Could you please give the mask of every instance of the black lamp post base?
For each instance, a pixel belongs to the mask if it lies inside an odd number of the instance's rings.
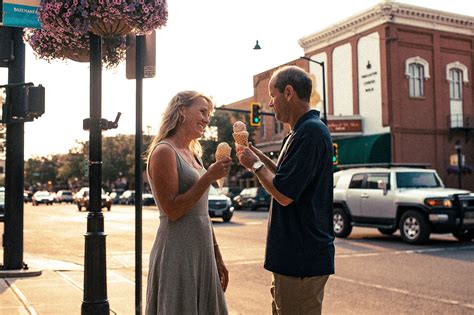
[[[106,315],[110,314],[110,310],[108,300],[104,300],[106,301],[94,302],[87,302],[83,301],[81,309],[81,314],[84,315]]]

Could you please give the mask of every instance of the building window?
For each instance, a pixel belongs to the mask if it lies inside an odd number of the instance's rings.
[[[430,78],[429,71],[429,65],[427,61],[417,55],[416,57],[408,58],[406,61],[406,65],[405,74],[409,81],[409,93],[411,97],[420,97],[424,96],[424,81]]]
[[[276,135],[280,134],[283,130],[283,123],[275,119],[274,120],[274,134]]]
[[[424,89],[423,91],[424,85],[423,87],[424,70],[423,66],[420,64],[413,63],[409,65],[409,88],[410,96],[413,97],[420,97],[424,96]]]
[[[463,127],[465,122],[464,121],[465,118],[463,114],[463,83],[467,84],[469,82],[468,77],[468,67],[457,61],[450,63],[446,66],[446,78],[449,84],[450,100],[449,104],[450,106],[450,128],[454,128]]]
[[[462,100],[462,72],[460,69],[452,68],[449,72],[450,80],[449,78],[450,95],[450,99],[453,100]]]

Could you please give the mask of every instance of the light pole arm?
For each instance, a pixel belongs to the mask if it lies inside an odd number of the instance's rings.
[[[301,59],[304,59],[317,64],[321,66],[322,70],[323,90],[323,117],[322,121],[327,125],[327,120],[326,101],[326,89],[325,70],[325,65],[324,61],[321,62],[317,61],[305,56],[302,56]]]

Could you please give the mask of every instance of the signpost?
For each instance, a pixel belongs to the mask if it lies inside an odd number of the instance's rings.
[[[22,27],[31,28],[41,28],[40,23],[38,19],[38,12],[40,4],[40,0],[4,0],[3,3],[2,17],[0,21],[0,26]]]

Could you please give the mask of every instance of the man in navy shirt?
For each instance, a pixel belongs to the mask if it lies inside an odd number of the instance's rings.
[[[319,111],[311,110],[309,104],[312,88],[312,82],[308,73],[296,66],[288,66],[275,71],[269,83],[270,105],[274,110],[276,119],[291,126],[291,131],[284,141],[277,164],[253,146],[247,147],[238,146],[237,153],[241,164],[254,172],[262,185],[273,197],[270,209],[264,268],[273,273],[272,294],[273,299],[272,306],[273,314],[321,314],[324,288],[330,274],[334,274],[334,265],[333,198],[333,187],[332,142],[329,131],[319,117]]]

